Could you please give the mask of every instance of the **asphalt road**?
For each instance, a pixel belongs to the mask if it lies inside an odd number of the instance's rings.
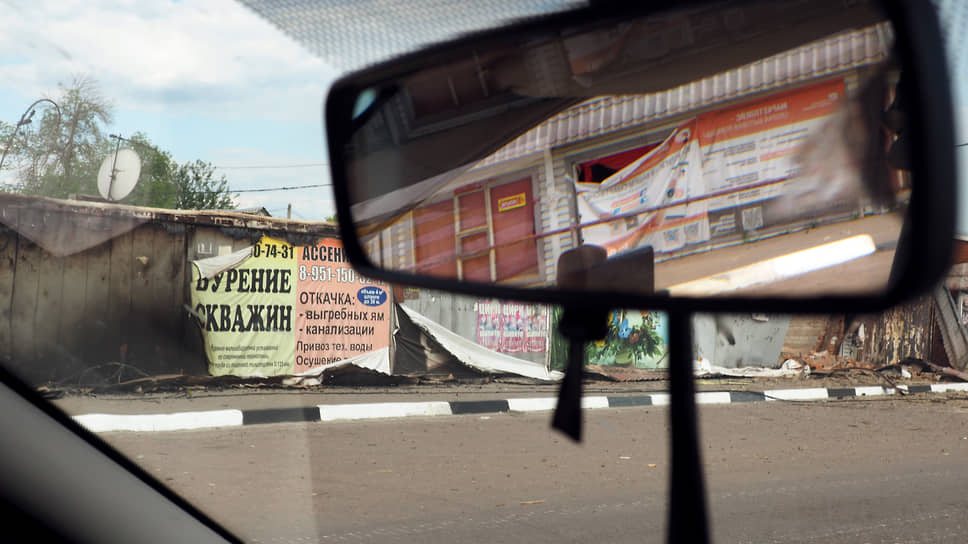
[[[874,254],[839,265],[804,274],[790,279],[743,288],[730,294],[752,296],[816,296],[820,294],[873,294],[883,292],[887,284],[903,219],[896,212],[825,225],[814,228],[661,262],[655,265],[655,288],[662,289],[678,284],[714,276],[733,269],[862,234],[870,235],[878,250]]]
[[[265,425],[222,430],[141,434],[111,433],[102,436],[244,538],[256,542],[663,542],[668,461],[667,410],[655,406],[586,411],[587,441],[578,446],[548,429],[549,414],[439,417],[361,422]],[[701,408],[704,450],[715,542],[968,542],[968,521],[963,517],[968,503],[968,399],[909,398],[897,399],[710,406]]]

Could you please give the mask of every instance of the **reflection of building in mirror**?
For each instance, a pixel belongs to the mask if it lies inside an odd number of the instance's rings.
[[[558,255],[583,243],[604,246],[610,255],[652,246],[656,259],[656,290],[868,233],[883,269],[888,270],[910,185],[905,173],[871,165],[870,148],[885,148],[881,127],[865,125],[864,109],[874,95],[886,107],[891,91],[886,72],[891,32],[886,24],[847,32],[664,92],[642,95],[604,96],[584,101],[544,121],[471,168],[457,172],[408,213],[367,237],[367,250],[376,264],[387,268],[471,281],[533,286],[553,284]],[[826,225],[838,225],[819,237],[792,238],[788,233],[813,231]],[[722,256],[684,266],[691,256],[712,252]],[[828,284],[816,284],[812,294],[839,289]],[[836,264],[871,255],[862,251]],[[871,216],[884,215],[884,221],[863,222]],[[874,198],[887,192],[891,199]]]

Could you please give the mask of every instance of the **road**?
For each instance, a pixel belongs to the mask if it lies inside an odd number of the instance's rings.
[[[820,294],[874,294],[883,292],[887,284],[903,219],[896,212],[830,224],[748,243],[723,248],[658,263],[655,268],[655,289],[665,289],[674,285],[711,277],[759,262],[863,234],[869,235],[877,248],[876,253],[841,264],[780,281],[746,287],[726,294],[750,296],[816,296]],[[716,294],[711,291],[702,294]]]
[[[256,542],[662,542],[669,463],[667,410],[655,406],[586,411],[587,441],[578,446],[548,429],[549,414],[466,416],[336,423],[280,424],[209,431],[102,435],[110,442],[245,539]],[[966,542],[968,522],[964,517],[968,479],[968,399],[952,397],[788,403],[782,402],[700,407],[715,542]]]

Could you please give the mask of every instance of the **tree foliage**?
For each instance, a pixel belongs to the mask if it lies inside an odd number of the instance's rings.
[[[173,175],[174,185],[177,191],[175,208],[184,209],[235,209],[228,186],[228,181],[225,176],[216,177],[214,167],[209,163],[199,160],[179,165]]]
[[[96,80],[85,76],[75,76],[69,85],[59,84],[57,96],[50,98],[59,105],[59,111],[48,102],[38,104],[31,122],[16,130],[16,124],[0,123],[0,139],[6,144],[7,158],[3,169],[15,171],[15,184],[5,183],[2,187],[27,194],[67,199],[71,194],[98,195],[97,175],[102,161],[118,149],[118,140],[110,137],[105,127],[112,122],[113,104],[104,96]],[[121,142],[120,147],[130,147],[138,153],[142,162],[140,177],[132,193],[123,199],[121,203],[164,208],[203,209],[235,209],[225,176],[216,176],[214,167],[209,163],[199,160],[178,164],[167,151],[158,149],[144,133],[135,133]]]

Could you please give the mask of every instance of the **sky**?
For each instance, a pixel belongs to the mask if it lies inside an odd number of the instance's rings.
[[[31,0],[4,4],[0,21],[0,119],[14,124],[36,98],[56,97],[58,85],[81,73],[94,78],[114,107],[114,118],[107,132],[127,136],[135,132],[145,133],[158,148],[169,151],[178,163],[201,159],[215,164],[234,190],[328,183],[329,175],[321,117],[324,94],[338,73],[332,66],[317,58],[242,5],[230,0],[178,1]],[[236,203],[241,207],[266,207],[272,215],[284,217],[290,203],[293,218],[319,220],[334,214],[329,187],[239,194]]]
[[[57,85],[80,73],[95,78],[115,107],[115,117],[106,131],[124,136],[141,131],[159,148],[170,151],[178,162],[201,159],[216,165],[234,191],[321,184],[330,181],[321,116],[324,95],[340,70],[315,56],[235,0],[15,0],[4,2],[0,20],[0,119],[13,124],[36,98],[57,96]],[[936,0],[949,41],[958,142],[968,142],[968,85],[958,75],[968,73],[968,3],[962,0]],[[272,215],[284,217],[290,203],[294,219],[320,220],[334,214],[329,188],[325,187],[297,190],[239,193],[236,202],[241,207],[266,207]],[[963,175],[960,199],[963,210],[968,210],[968,175]],[[962,172],[968,172],[968,145],[957,150]],[[968,235],[968,211],[959,222],[959,234]]]

